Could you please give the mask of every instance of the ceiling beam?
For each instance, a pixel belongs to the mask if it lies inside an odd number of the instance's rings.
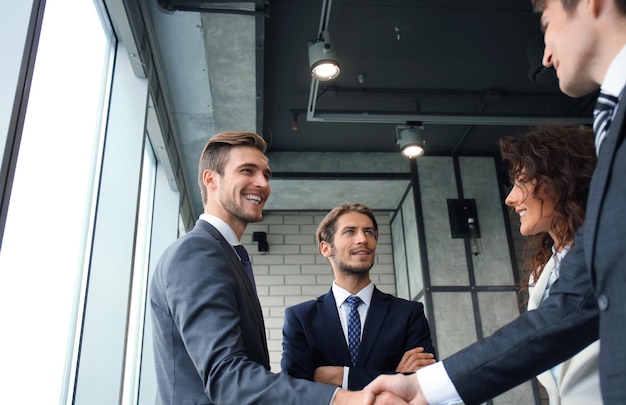
[[[386,111],[317,110],[316,106],[319,95],[319,81],[312,79],[310,88],[309,101],[306,113],[307,121],[314,122],[359,123],[376,123],[405,124],[411,122],[420,122],[424,124],[461,125],[497,125],[528,126],[551,122],[573,125],[591,125],[592,117],[572,117],[503,114],[498,115],[457,113],[425,113],[413,111],[408,112]],[[492,94],[488,92],[485,96],[485,101],[498,92]],[[301,111],[292,110],[293,114]],[[451,94],[444,93],[445,97]]]
[[[586,125],[592,122],[591,117],[534,116],[496,115],[452,113],[427,114],[411,112],[379,112],[357,111],[318,111],[307,112],[307,121],[316,122],[367,123],[378,123],[405,124],[409,122],[419,122],[426,124],[469,125],[520,125],[527,126],[550,122],[559,122],[563,124],[578,125]]]

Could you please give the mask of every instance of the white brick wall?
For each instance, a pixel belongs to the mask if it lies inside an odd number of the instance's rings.
[[[263,222],[249,225],[242,239],[250,255],[253,265],[258,292],[264,315],[270,354],[271,368],[273,372],[280,372],[280,362],[282,351],[282,330],[285,308],[317,297],[328,291],[334,278],[330,264],[319,252],[315,240],[315,232],[319,223],[327,213],[314,211],[265,212]],[[386,212],[375,212],[379,228],[376,261],[370,273],[372,280],[379,289],[385,292],[395,294],[395,283],[390,232],[390,214]],[[253,231],[266,231],[269,244],[269,254],[259,253],[257,247],[252,242]]]

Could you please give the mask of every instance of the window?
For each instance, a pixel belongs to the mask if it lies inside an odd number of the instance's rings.
[[[128,321],[128,329],[125,367],[122,404],[136,404],[138,400],[142,345],[144,337],[144,321],[147,314],[147,302],[150,248],[156,177],[156,158],[151,145],[147,140],[144,155],[142,169],[139,207],[137,225],[137,232],[133,270],[130,306]]]
[[[0,339],[0,353],[2,374],[8,377],[0,394],[0,403],[22,403],[26,391],[31,403],[64,402],[72,371],[77,321],[80,316],[85,270],[88,264],[95,192],[102,146],[103,108],[106,104],[112,46],[108,32],[104,29],[94,3],[90,1],[47,0],[30,93],[0,255],[0,304],[3,308],[5,328]],[[37,379],[37,389],[33,390],[33,380]]]

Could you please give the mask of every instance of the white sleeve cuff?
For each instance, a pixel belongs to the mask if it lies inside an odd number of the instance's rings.
[[[432,365],[419,369],[416,373],[420,387],[427,401],[431,405],[443,405],[463,403],[454,385],[450,379],[446,371],[442,361],[440,361]]]
[[[343,378],[342,383],[342,387],[340,388],[347,389],[348,389],[348,379],[350,367],[344,366]]]

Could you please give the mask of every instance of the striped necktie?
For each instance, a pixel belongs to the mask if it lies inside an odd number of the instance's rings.
[[[348,346],[350,353],[352,364],[353,367],[356,363],[360,344],[361,326],[360,317],[358,311],[358,307],[364,302],[357,296],[349,296],[346,300],[349,306],[348,323]]]
[[[600,91],[594,111],[593,126],[595,134],[595,143],[596,153],[599,157],[600,148],[602,143],[606,137],[609,129],[613,114],[614,109],[618,101],[617,97],[601,92]]]

